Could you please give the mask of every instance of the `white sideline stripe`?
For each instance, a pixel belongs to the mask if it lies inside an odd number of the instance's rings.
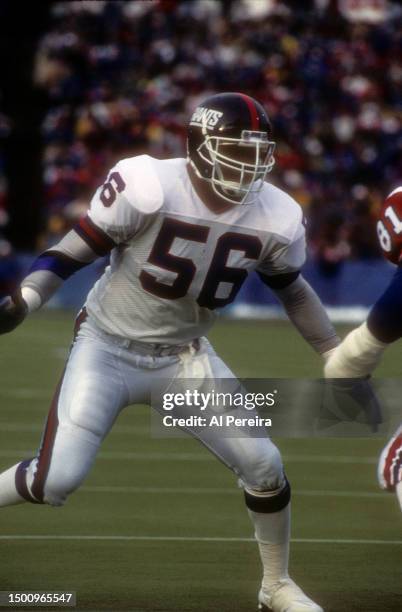
[[[217,461],[212,453],[208,454],[192,453],[185,453],[181,452],[177,453],[149,452],[132,452],[128,451],[124,452],[105,451],[98,454],[97,458],[102,460],[165,461],[187,461],[202,462]],[[357,456],[324,455],[284,454],[283,457],[284,462],[310,463],[311,462],[343,464],[377,464],[377,457],[355,457]],[[0,457],[9,458],[21,458],[33,456],[35,455],[36,450],[8,450],[4,451],[0,451]]]
[[[47,414],[45,414],[42,421],[38,421],[37,423],[23,424],[16,422],[0,422],[0,433],[5,432],[41,433],[43,432],[46,422]],[[149,435],[151,431],[151,425],[136,425],[132,426],[124,425],[114,425],[111,433],[112,437],[114,434],[121,435]],[[338,457],[338,461],[341,462],[340,457]]]
[[[82,541],[144,541],[169,542],[205,542],[228,543],[255,543],[255,538],[227,537],[175,536],[141,536],[95,535],[29,535],[11,534],[9,535],[0,535],[0,540],[4,541],[8,540],[13,541],[23,540],[22,541],[30,540],[35,541],[39,540]],[[402,540],[350,539],[314,538],[292,538],[291,543],[324,544],[338,544],[385,545],[398,546],[402,545]]]
[[[13,432],[36,433],[42,433],[44,429],[45,425],[45,418],[44,421],[36,424],[27,425],[23,425],[19,423],[14,423],[10,422],[4,423],[0,423],[0,433],[5,432]],[[113,428],[113,434],[123,434],[131,435],[149,433],[150,429],[149,427],[141,426],[123,426],[115,425]]]
[[[207,487],[153,487],[131,486],[82,486],[79,491],[91,493],[121,493],[136,494],[140,493],[153,494],[198,494],[202,495],[206,494],[223,495],[239,495],[239,488],[235,487],[231,488]],[[318,497],[338,497],[388,499],[390,498],[384,492],[348,491],[324,490],[298,490],[292,489],[292,494],[297,496]]]

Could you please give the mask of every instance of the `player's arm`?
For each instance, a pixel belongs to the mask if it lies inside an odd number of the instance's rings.
[[[367,321],[347,335],[340,345],[331,355],[325,367],[325,377],[330,378],[344,378],[363,377],[369,375],[378,365],[384,351],[388,345],[402,337],[402,266],[401,262],[402,248],[402,188],[398,188],[391,193],[386,200],[382,208],[377,226],[379,240],[384,256],[393,263],[398,264],[398,268],[389,286],[371,309]]]
[[[300,274],[294,281],[285,287],[275,291],[277,297],[281,300],[290,319],[304,338],[325,360],[325,366],[331,360],[331,356],[338,351],[339,339],[318,296]],[[361,406],[366,415],[368,422],[375,432],[382,421],[381,408],[368,380],[344,380],[331,383],[335,401],[342,407],[350,397]]]
[[[327,364],[332,355],[338,351],[339,339],[318,296],[315,292],[295,267],[303,265],[305,254],[304,232],[299,229],[299,238],[283,248],[277,259],[275,271],[280,269],[284,272],[265,277],[260,273],[261,278],[274,292],[283,305],[291,321],[306,341],[311,345],[313,349],[323,357]],[[343,380],[331,385],[336,403],[342,407],[347,399],[352,398],[361,407],[367,416],[367,420],[375,432],[382,420],[381,413],[381,408],[371,387],[367,380]]]
[[[389,286],[372,308],[366,321],[347,335],[338,348],[330,357],[325,368],[325,377],[330,378],[342,378],[363,377],[371,374],[378,365],[385,350],[389,345],[402,337],[402,268],[398,268]]]
[[[0,333],[7,333],[13,331],[25,318],[28,314],[37,310],[51,298],[65,281],[78,271],[98,258],[107,255],[115,245],[114,241],[87,216],[78,223],[60,242],[40,255],[34,262],[27,276],[16,293],[1,300],[0,305]]]
[[[257,272],[261,279],[274,293],[283,306],[290,320],[302,336],[311,346],[314,350],[325,358],[340,342],[335,330],[329,319],[325,309],[316,293],[300,273],[300,269],[304,263],[306,254],[305,231],[300,219],[292,240],[278,249],[275,254],[260,265]]]
[[[292,241],[278,250],[276,256],[266,263],[265,270],[260,267],[259,272],[262,279],[274,292],[283,305],[291,321],[306,341],[311,345],[313,349],[323,357],[327,364],[332,355],[337,352],[340,341],[317,294],[301,275],[299,271],[305,260],[305,234],[303,225],[299,224],[296,229]],[[347,398],[352,398],[361,407],[367,416],[367,420],[375,432],[382,420],[380,406],[368,380],[342,380],[332,385],[335,400],[341,407]]]
[[[99,188],[92,199],[88,215],[84,218],[57,244],[40,255],[33,264],[28,274],[15,294],[0,300],[0,333],[8,333],[17,327],[29,313],[36,311],[51,298],[63,283],[75,273],[99,258],[109,254],[112,249],[135,234],[144,216],[130,203],[136,199],[137,193],[131,193],[132,199],[128,200],[127,177],[141,171],[144,176],[143,168],[135,160],[140,158],[131,158],[135,161],[123,160],[112,169],[105,184]]]
[[[299,272],[294,272],[276,276],[268,277],[258,273],[261,279],[275,294],[283,306],[290,320],[302,336],[311,346],[315,351],[324,357],[339,344],[340,340],[317,294]]]

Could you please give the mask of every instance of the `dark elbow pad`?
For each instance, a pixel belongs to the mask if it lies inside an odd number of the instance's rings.
[[[279,290],[284,289],[295,281],[300,275],[300,271],[290,272],[291,273],[280,274],[272,276],[268,276],[262,273],[257,271],[257,273],[264,284],[268,286],[271,290]]]

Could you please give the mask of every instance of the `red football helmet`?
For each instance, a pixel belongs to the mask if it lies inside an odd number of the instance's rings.
[[[385,257],[394,264],[400,264],[402,257],[402,186],[395,189],[386,199],[382,206],[377,226],[377,232],[381,248]]]

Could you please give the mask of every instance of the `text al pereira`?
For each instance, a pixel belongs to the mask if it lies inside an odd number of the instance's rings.
[[[263,418],[258,416],[252,417],[236,417],[232,415],[215,415],[209,418],[193,415],[186,417],[178,418],[171,415],[167,415],[163,417],[163,425],[167,427],[228,427],[232,426],[241,427],[259,427],[263,426],[268,427],[272,427],[272,420],[269,418]]]

